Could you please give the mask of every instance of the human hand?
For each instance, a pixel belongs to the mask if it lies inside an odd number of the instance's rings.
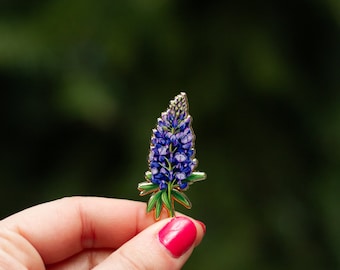
[[[199,244],[205,232],[204,224],[184,216],[180,216],[176,218],[167,218],[157,222],[154,221],[152,214],[145,214],[145,203],[126,200],[91,197],[69,197],[35,206],[15,214],[0,221],[0,269],[30,269],[39,270],[46,269],[51,270],[64,269],[94,269],[98,270],[117,269],[153,270],[154,269],[170,270],[180,269],[190,256],[195,246]]]

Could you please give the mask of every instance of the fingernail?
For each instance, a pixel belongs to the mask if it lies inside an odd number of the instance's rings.
[[[202,222],[198,220],[196,220],[201,226],[203,230],[204,235],[206,232],[206,225]]]
[[[170,252],[174,257],[179,257],[183,254],[193,245],[196,238],[197,233],[196,228],[194,224],[190,219],[183,217],[178,217],[173,219],[161,229],[158,235],[160,241]]]

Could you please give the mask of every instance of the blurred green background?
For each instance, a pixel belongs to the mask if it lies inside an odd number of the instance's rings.
[[[97,0],[68,1],[64,0],[28,1],[1,0],[0,5],[0,83],[1,117],[0,217],[4,217],[32,205],[66,196],[77,195],[105,196],[147,201],[138,196],[137,183],[144,180],[151,132],[160,113],[166,109],[170,100],[181,91],[186,91],[190,104],[190,113],[193,117],[199,170],[207,172],[208,180],[192,186],[187,193],[193,203],[193,210],[177,209],[207,223],[207,235],[183,269],[231,269],[235,270],[272,269],[340,269],[340,20],[340,2],[336,0],[257,1],[245,0],[236,1],[130,0],[123,1]]]

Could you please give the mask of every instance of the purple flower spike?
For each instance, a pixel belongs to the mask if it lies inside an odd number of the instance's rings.
[[[195,151],[194,146],[195,136],[191,125],[192,119],[188,112],[188,103],[186,94],[183,92],[170,101],[167,111],[162,113],[160,118],[158,118],[156,128],[152,130],[149,160],[149,170],[145,174],[146,182],[139,183],[138,188],[141,196],[148,194],[152,194],[148,202],[147,213],[155,209],[155,217],[157,221],[160,216],[162,208],[165,207],[168,211],[170,217],[175,216],[174,201],[177,201],[189,209],[191,208],[191,203],[183,191],[187,190],[190,185],[206,178],[206,174],[202,172],[194,172],[198,162],[195,158]]]

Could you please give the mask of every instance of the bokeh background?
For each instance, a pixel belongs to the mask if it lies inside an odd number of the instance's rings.
[[[231,269],[235,270],[276,269],[340,269],[340,2],[336,0],[225,1],[145,0],[73,0],[20,1],[0,0],[0,98],[1,102],[0,211],[1,218],[32,205],[66,196],[79,195],[105,196],[147,201],[138,196],[137,183],[142,181],[146,170],[150,136],[157,118],[171,99],[181,91],[186,91],[190,102],[190,112],[193,117],[199,170],[207,172],[208,180],[192,186],[187,193],[193,203],[193,210],[177,209],[207,223],[207,235],[183,269]]]

